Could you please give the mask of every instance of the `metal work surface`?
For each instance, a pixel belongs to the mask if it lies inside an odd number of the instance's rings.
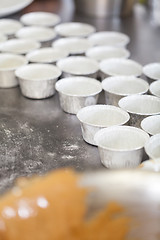
[[[64,113],[60,107],[57,93],[53,97],[43,100],[31,100],[22,96],[18,87],[10,89],[0,89],[0,137],[1,141],[0,148],[0,192],[4,191],[17,177],[35,174],[42,174],[54,169],[61,167],[72,167],[77,170],[81,171],[104,168],[101,164],[97,148],[88,144],[83,141],[79,122],[75,115]],[[128,18],[118,19],[99,19],[91,18],[76,14],[72,12],[69,4],[67,7],[63,6],[59,11],[62,21],[75,21],[86,22],[94,25],[98,31],[107,30],[120,31],[129,35],[131,39],[128,49],[131,51],[131,59],[135,60],[144,65],[151,62],[160,61],[160,28],[153,26],[151,20],[148,10],[140,6],[136,6],[132,15]],[[103,93],[101,94],[99,103],[104,103]],[[17,18],[23,13],[19,13],[10,17]]]

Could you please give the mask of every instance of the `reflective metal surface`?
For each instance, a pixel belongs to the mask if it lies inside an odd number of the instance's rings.
[[[90,16],[104,17],[123,16],[127,16],[131,13],[135,0],[75,0],[75,4],[77,11],[78,11]]]
[[[60,106],[57,92],[53,97],[43,100],[31,100],[22,96],[18,87],[11,89],[0,89],[0,137],[1,141],[0,148],[0,190],[2,191],[12,184],[15,179],[20,176],[32,175],[37,173],[42,174],[57,168],[70,166],[79,171],[93,170],[104,168],[101,163],[97,148],[86,143],[83,140],[79,122],[76,116],[64,113]],[[117,18],[111,19],[102,19],[90,18],[82,15],[74,14],[73,10],[73,6],[70,1],[63,0],[60,6],[56,8],[63,21],[78,21],[92,24],[96,27],[98,31],[105,30],[111,30],[124,32],[130,36],[131,41],[128,47],[131,52],[131,58],[136,61],[144,65],[151,62],[160,61],[159,45],[160,33],[159,29],[152,26],[148,10],[138,5],[134,10],[133,15],[127,18],[121,20]],[[17,19],[26,11],[24,11],[9,17]],[[104,103],[104,97],[102,93],[99,99],[99,103]]]

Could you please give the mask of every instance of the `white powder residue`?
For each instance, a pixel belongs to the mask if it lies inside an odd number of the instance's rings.
[[[10,138],[12,135],[11,131],[7,129],[4,129],[4,131],[7,137]]]
[[[27,122],[22,124],[20,123],[18,123],[19,126],[21,130],[24,130],[22,131],[26,134],[31,134],[29,133],[33,132],[33,129],[29,127]]]
[[[79,146],[75,144],[69,145],[71,144],[65,143],[63,145],[63,149],[67,151],[72,151],[80,149],[79,148]]]
[[[74,156],[68,155],[64,155],[63,154],[62,159],[70,160],[74,158]]]
[[[49,152],[46,154],[50,157],[55,157],[56,155],[57,154],[53,152]]]
[[[70,141],[64,141],[64,143],[62,145],[62,150],[63,148],[62,152],[64,152],[64,154],[61,158],[64,160],[71,160],[75,158],[75,155],[77,155],[77,150],[79,150],[79,148],[78,144],[72,144],[68,142]]]

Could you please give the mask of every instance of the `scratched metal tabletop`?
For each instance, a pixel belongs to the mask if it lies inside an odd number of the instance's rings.
[[[36,174],[43,174],[54,169],[62,167],[71,167],[79,171],[100,169],[104,168],[101,164],[97,148],[88,144],[83,141],[79,122],[75,115],[64,113],[60,107],[59,101],[57,92],[53,97],[43,100],[34,100],[28,99],[22,96],[19,87],[8,89],[0,89],[0,175],[0,192],[6,190],[14,181],[18,176],[26,176]],[[97,29],[97,31],[107,30],[120,31],[130,35],[131,41],[128,47],[131,53],[131,59],[135,60],[143,65],[151,62],[160,61],[160,28],[153,25],[150,11],[144,7],[137,5],[132,15],[126,18],[120,19],[116,18],[104,19],[99,19],[87,17],[74,12],[72,6],[67,1],[63,1],[63,3],[56,11],[61,17],[63,22],[68,21],[78,21],[93,24]],[[8,17],[18,19],[25,12],[25,8],[23,11]],[[104,103],[103,92],[99,99],[99,103]]]

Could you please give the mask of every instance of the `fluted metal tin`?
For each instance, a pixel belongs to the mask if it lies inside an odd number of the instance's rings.
[[[19,68],[15,73],[19,80],[20,88],[23,95],[29,98],[36,99],[43,99],[51,96],[54,95],[55,91],[55,84],[58,78],[61,74],[61,71],[55,66],[48,64],[30,64],[30,65],[23,67]]]
[[[118,105],[123,109],[127,111],[130,115],[130,119],[129,123],[131,126],[140,127],[141,122],[145,117],[149,116],[156,115],[160,114],[160,98],[154,96],[148,95],[133,95],[122,98],[118,103]]]
[[[117,125],[121,125],[126,124],[129,120],[129,114],[125,111],[121,109],[118,107],[107,105],[94,105],[92,106],[86,107],[82,109],[78,112],[77,116],[81,124],[82,134],[84,140],[88,143],[93,145],[97,145],[97,144],[94,139],[95,134],[101,129],[104,128]]]
[[[115,127],[111,127],[103,129],[96,133],[94,139],[96,143],[98,146],[100,156],[102,164],[106,167],[115,169],[120,168],[134,168],[138,166],[141,162],[143,158],[144,144],[149,140],[149,136],[147,133],[140,129],[134,127],[126,126],[113,126]]]
[[[25,57],[14,54],[5,53],[1,53],[3,54],[0,54],[0,88],[10,88],[15,87],[18,85],[18,81],[15,75],[15,71],[17,68],[27,64],[28,61],[25,58]]]
[[[71,77],[69,78],[64,78],[60,80],[57,82],[55,87],[59,94],[60,103],[61,107],[65,112],[73,114],[77,114],[77,113],[81,108],[92,105],[96,104],[98,100],[99,94],[102,90],[102,88],[100,82],[95,79],[91,78],[83,77]]]

